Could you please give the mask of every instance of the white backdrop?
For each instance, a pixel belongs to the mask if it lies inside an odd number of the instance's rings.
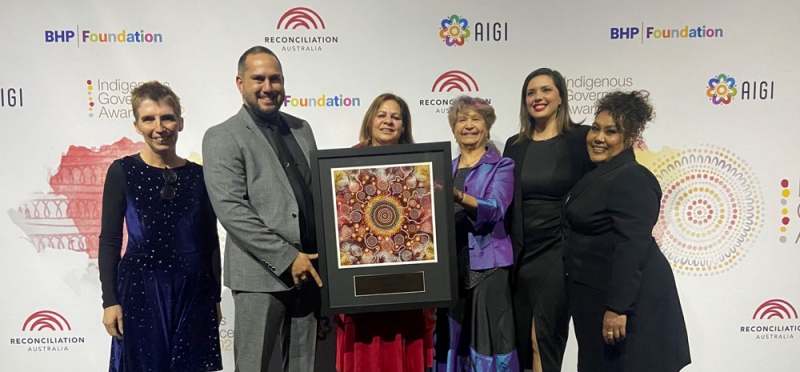
[[[107,368],[110,341],[101,324],[100,286],[96,265],[102,183],[107,165],[114,159],[136,151],[142,145],[132,126],[127,98],[131,85],[154,79],[169,83],[183,100],[186,122],[178,153],[202,163],[201,141],[204,130],[234,114],[242,102],[234,83],[237,57],[253,44],[271,47],[283,61],[287,94],[293,98],[341,98],[351,106],[301,107],[290,103],[283,110],[310,121],[321,149],[354,145],[363,114],[374,96],[389,90],[405,98],[411,107],[415,139],[419,142],[453,140],[446,119],[447,100],[464,93],[490,99],[499,116],[491,135],[499,147],[518,130],[519,93],[524,76],[538,67],[554,67],[567,77],[575,118],[591,121],[590,106],[601,93],[620,88],[650,90],[658,116],[645,134],[646,148],[638,151],[638,160],[656,172],[664,189],[662,220],[654,232],[674,267],[688,326],[693,362],[686,371],[794,371],[799,363],[800,251],[800,192],[798,103],[790,91],[800,83],[798,42],[800,6],[795,0],[745,1],[531,1],[480,2],[474,1],[310,1],[288,4],[265,0],[137,2],[4,0],[0,9],[0,144],[2,185],[0,227],[0,299],[0,371],[99,371]],[[221,331],[225,371],[232,371],[233,306],[227,289],[223,301],[226,318]],[[463,45],[448,46],[439,34],[444,19],[467,19]],[[563,370],[576,370],[576,349],[572,338]],[[317,363],[332,371],[330,340]],[[708,89],[732,100],[715,104]],[[699,28],[704,37],[682,37]],[[677,30],[677,37],[666,38],[664,30]]]

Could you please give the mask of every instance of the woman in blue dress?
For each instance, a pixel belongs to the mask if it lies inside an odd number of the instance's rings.
[[[148,82],[131,91],[135,130],[144,138],[145,146],[140,153],[115,160],[108,169],[104,187],[99,257],[98,262],[103,293],[104,325],[112,338],[110,372],[151,371],[216,371],[222,369],[218,331],[220,316],[220,258],[215,216],[209,202],[203,179],[202,167],[176,155],[177,134],[184,128],[179,99],[170,88],[157,82]],[[127,249],[122,257],[123,225],[127,226]]]

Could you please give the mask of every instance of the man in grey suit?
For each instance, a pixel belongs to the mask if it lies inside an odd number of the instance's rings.
[[[234,358],[237,372],[266,371],[277,340],[281,341],[284,371],[312,371],[314,365],[320,287],[322,283],[312,262],[317,256],[313,206],[310,189],[309,151],[316,148],[313,132],[306,121],[279,111],[285,97],[282,67],[276,55],[267,48],[256,46],[246,51],[239,60],[236,83],[245,104],[237,114],[206,132],[203,141],[204,175],[211,202],[219,220],[227,232],[224,267],[224,282],[232,291],[235,309],[235,325]]]

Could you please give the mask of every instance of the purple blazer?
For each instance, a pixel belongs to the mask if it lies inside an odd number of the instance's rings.
[[[505,228],[504,218],[513,198],[514,190],[514,161],[508,158],[503,158],[489,148],[469,173],[465,181],[463,192],[476,198],[478,203],[475,233],[469,233],[468,240],[469,244],[470,270],[483,270],[492,268],[509,266],[513,264],[513,252],[511,240]],[[457,169],[460,159],[460,154],[452,163],[453,177]]]

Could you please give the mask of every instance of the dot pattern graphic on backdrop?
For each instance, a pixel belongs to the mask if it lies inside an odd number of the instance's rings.
[[[728,150],[717,146],[702,145],[698,148],[686,149],[665,157],[658,158],[650,168],[659,180],[663,191],[660,214],[653,234],[662,250],[677,272],[694,275],[711,275],[727,271],[738,263],[745,255],[763,224],[763,216],[759,186],[747,164]]]
[[[780,201],[781,205],[780,230],[780,235],[779,240],[782,244],[787,242],[786,231],[791,219],[788,215],[789,211],[787,204],[788,203],[787,199],[790,195],[789,185],[790,186],[788,179],[783,179],[780,184],[781,186],[781,197]]]
[[[91,80],[87,80],[88,103],[89,118],[94,116],[93,111],[93,109],[95,105],[92,94],[93,88],[92,82]]]
[[[431,163],[419,163],[376,168],[342,169],[332,170],[337,209],[337,239],[339,243],[340,267],[347,267],[383,264],[399,264],[436,260],[436,252],[434,244],[433,207],[433,196],[431,192]]]

